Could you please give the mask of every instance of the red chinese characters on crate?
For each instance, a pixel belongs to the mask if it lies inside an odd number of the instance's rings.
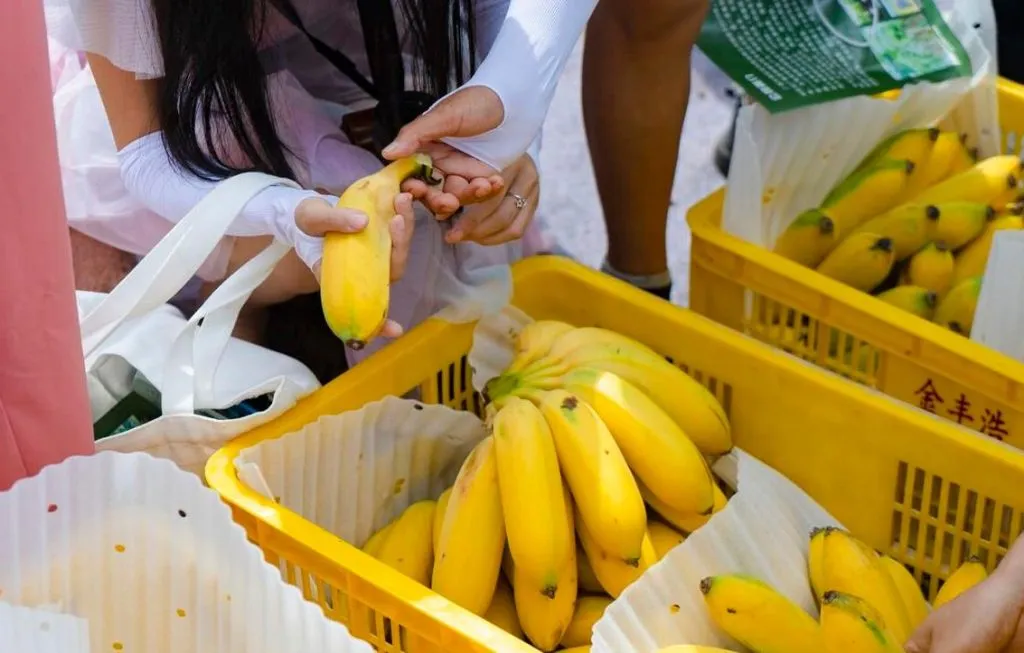
[[[1007,439],[1010,435],[1001,409],[984,408],[980,413],[966,394],[961,392],[958,397],[948,402],[937,389],[932,379],[929,378],[915,393],[918,398],[918,405],[921,409],[947,418],[963,426],[975,429],[981,433],[1000,441]]]

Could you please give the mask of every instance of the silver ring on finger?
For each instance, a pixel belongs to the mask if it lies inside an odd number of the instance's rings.
[[[510,192],[506,195],[513,199],[517,210],[521,210],[525,209],[528,205],[528,200],[524,197],[520,195],[515,193]]]

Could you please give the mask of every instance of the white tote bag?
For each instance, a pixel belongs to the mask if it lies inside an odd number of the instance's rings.
[[[277,240],[221,284],[188,321],[167,303],[192,277],[223,237],[245,204],[260,191],[272,185],[296,185],[291,181],[258,173],[244,173],[224,180],[210,193],[107,295],[79,293],[80,327],[94,413],[101,413],[126,392],[135,369],[162,392],[162,416],[131,430],[99,441],[96,449],[124,452],[143,452],[170,459],[185,470],[201,475],[207,458],[226,441],[285,411],[300,397],[320,387],[311,371],[294,359],[230,337],[241,307],[291,248]],[[246,399],[273,393],[272,405],[263,412],[232,420],[219,420],[194,414],[197,409],[224,409]]]

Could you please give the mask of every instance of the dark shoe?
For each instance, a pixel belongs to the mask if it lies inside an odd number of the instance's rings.
[[[729,129],[719,142],[714,153],[714,162],[716,167],[723,177],[728,177],[729,172],[739,110],[742,106],[742,99],[740,94],[732,89],[728,89],[726,94],[733,98],[735,103],[733,113],[731,125]]]

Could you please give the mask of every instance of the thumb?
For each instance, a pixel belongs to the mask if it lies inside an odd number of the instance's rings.
[[[927,622],[916,630],[904,647],[905,653],[927,653],[931,650],[932,636],[932,627],[930,622]]]
[[[390,160],[414,154],[425,144],[448,137],[471,137],[491,130],[500,125],[504,117],[503,103],[494,91],[485,87],[477,86],[462,89],[441,101],[427,112],[402,128],[392,143],[382,151],[383,156]]]

